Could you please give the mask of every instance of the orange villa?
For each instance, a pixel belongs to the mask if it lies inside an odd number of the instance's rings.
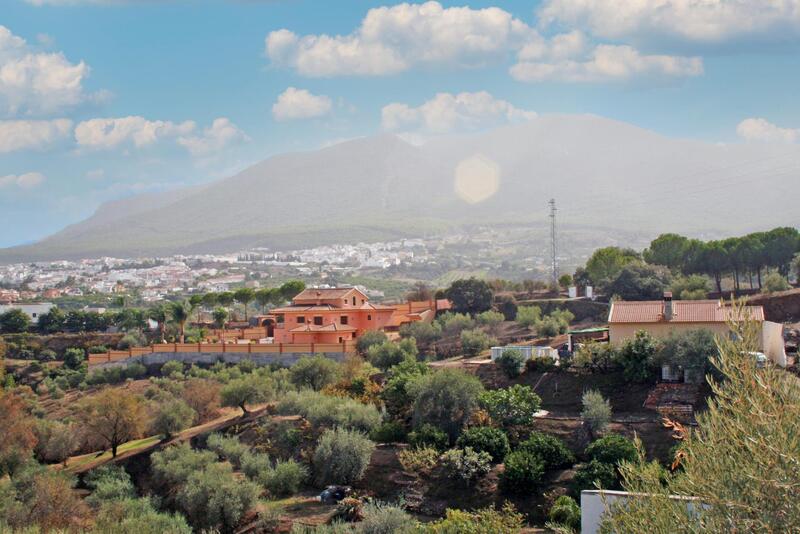
[[[356,339],[365,332],[371,330],[383,330],[390,334],[397,331],[402,324],[418,321],[432,321],[437,311],[451,308],[449,301],[441,300],[414,302],[398,305],[384,305],[371,303],[366,295],[357,288],[308,288],[293,298],[289,306],[272,309],[268,315],[259,318],[259,324],[266,329],[267,337],[273,338],[273,343],[346,343]]]

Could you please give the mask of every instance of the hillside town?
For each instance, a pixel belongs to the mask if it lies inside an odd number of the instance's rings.
[[[61,525],[76,525],[89,520],[92,507],[100,507],[92,521],[111,533],[109,502],[118,502],[114,492],[158,496],[167,502],[157,509],[147,496],[139,505],[177,532],[214,528],[260,532],[329,532],[339,524],[359,529],[378,519],[394,532],[414,532],[427,522],[460,533],[459,520],[483,525],[481,532],[514,532],[524,528],[592,534],[610,524],[628,525],[654,510],[633,494],[656,491],[643,476],[654,468],[676,493],[693,468],[689,432],[722,441],[740,438],[722,434],[719,419],[747,415],[707,410],[737,395],[753,395],[751,375],[792,391],[800,390],[800,233],[794,228],[779,228],[720,241],[703,241],[672,234],[661,235],[643,249],[599,247],[571,274],[559,275],[557,283],[460,277],[442,288],[417,280],[401,299],[374,298],[366,288],[308,284],[299,278],[277,283],[274,278],[231,274],[236,265],[306,263],[349,251],[351,262],[360,247],[331,247],[281,254],[258,251],[206,258],[198,269],[198,256],[169,262],[104,260],[50,263],[27,288],[39,291],[75,268],[82,279],[119,273],[117,300],[104,309],[57,306],[51,303],[4,304],[0,311],[4,371],[1,424],[20,445],[0,457],[13,484],[31,461],[76,478],[89,494],[87,511],[78,493],[46,516]],[[188,284],[154,302],[127,298],[140,289],[125,273],[147,282],[177,277]],[[774,431],[766,421],[751,421],[761,440]],[[174,473],[186,462],[200,466],[198,476]],[[764,465],[745,466],[741,451],[729,451],[746,474]],[[788,524],[786,517],[767,514],[760,525]],[[725,251],[726,263],[708,262],[710,252]],[[747,243],[750,264],[735,259]],[[146,479],[135,474],[145,462],[150,466]],[[708,522],[729,520],[725,514],[709,514]],[[397,255],[402,244],[379,247]],[[23,408],[22,398],[35,405],[35,413]],[[414,241],[404,262],[422,245]],[[608,498],[623,504],[609,509]],[[189,493],[195,484],[204,494]]]

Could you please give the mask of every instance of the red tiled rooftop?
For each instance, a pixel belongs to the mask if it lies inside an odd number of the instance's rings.
[[[701,322],[706,323],[722,323],[732,319],[737,308],[724,305],[716,300],[702,300],[698,301],[673,301],[673,316],[670,322],[683,323]],[[664,314],[664,301],[617,301],[613,302],[609,316],[609,323],[655,323],[665,321]],[[757,321],[764,321],[764,314],[762,306],[746,306],[742,308],[742,317]]]
[[[332,323],[324,325],[305,324],[289,330],[293,333],[312,332],[354,332],[356,329],[350,326],[337,324],[338,323]]]

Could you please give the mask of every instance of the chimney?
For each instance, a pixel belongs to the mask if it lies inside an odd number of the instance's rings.
[[[673,310],[672,292],[664,292],[663,297],[663,311],[664,319],[668,321],[672,320],[674,315]]]

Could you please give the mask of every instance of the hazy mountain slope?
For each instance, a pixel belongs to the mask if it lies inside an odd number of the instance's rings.
[[[793,198],[800,173],[800,147],[785,145],[716,144],[668,138],[631,125],[594,116],[550,115],[525,123],[469,135],[439,137],[418,148],[388,134],[355,140],[316,151],[275,156],[231,177],[199,188],[129,199],[99,209],[93,217],[32,245],[1,250],[0,260],[10,261],[65,257],[231,251],[250,246],[293,247],[322,243],[374,240],[436,232],[453,225],[545,220],[548,198],[557,198],[561,222],[648,232],[675,231],[699,234],[730,233],[800,222]],[[458,164],[475,156],[491,161],[500,174],[496,194],[476,204],[465,203],[455,192],[454,171]]]

